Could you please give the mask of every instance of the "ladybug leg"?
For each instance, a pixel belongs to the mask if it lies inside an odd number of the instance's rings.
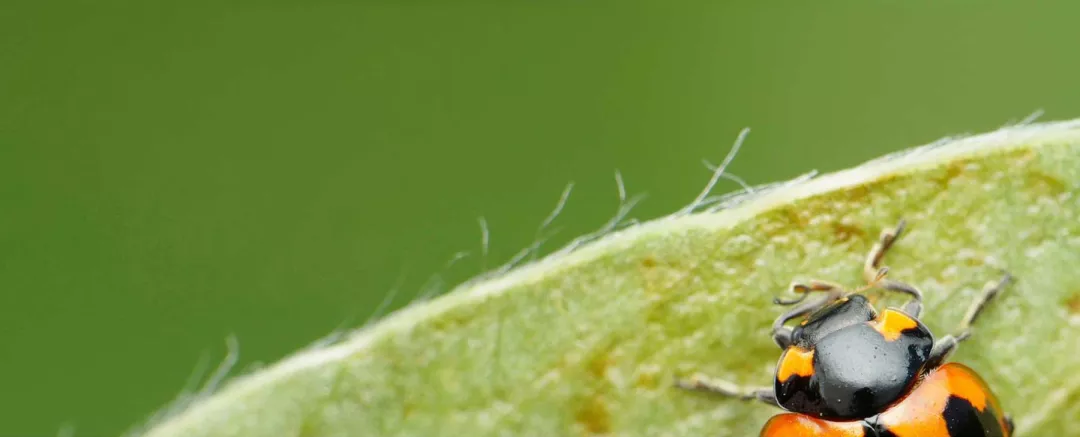
[[[1004,420],[1006,425],[1007,431],[1010,436],[1013,434],[1015,427],[1013,419],[1011,415],[1009,414],[1005,414],[1004,416]]]
[[[969,338],[972,334],[972,326],[989,302],[995,298],[1012,280],[1012,276],[1007,273],[1002,279],[996,282],[991,282],[986,285],[981,294],[971,305],[954,334],[945,336],[936,342],[927,361],[927,369],[934,368],[942,364],[945,360],[956,348],[960,342]]]
[[[947,335],[935,341],[924,368],[927,370],[934,369],[942,365],[951,353],[954,352],[960,341],[955,335]]]
[[[893,229],[886,229],[881,232],[878,240],[869,252],[864,264],[864,268],[863,275],[866,282],[871,283],[877,280],[882,267],[881,262],[887,252],[902,233],[906,226],[906,222],[901,219],[897,226]]]
[[[772,336],[777,345],[783,350],[792,344],[792,328],[784,326],[788,321],[807,315],[843,297],[847,292],[842,286],[830,282],[814,280],[807,284],[797,283],[790,284],[789,293],[801,294],[799,298],[788,300],[774,298],[774,303],[780,305],[794,305],[803,302],[810,292],[822,292],[826,294],[822,299],[803,304],[779,316],[774,322],[772,329]]]
[[[774,327],[772,331],[772,336],[775,343],[782,349],[787,349],[793,342],[793,329],[789,327],[781,326],[778,328]]]
[[[682,389],[716,394],[728,397],[735,398],[745,401],[759,401],[774,406],[779,406],[774,389],[770,387],[755,387],[751,388],[741,387],[728,381],[720,380],[713,380],[701,375],[695,375],[691,379],[685,380],[677,380],[676,386]]]
[[[914,286],[906,283],[891,280],[883,279],[889,268],[882,266],[882,261],[885,255],[904,231],[907,223],[901,219],[895,228],[882,230],[878,240],[869,252],[865,261],[863,274],[865,281],[869,284],[877,284],[885,290],[906,294],[912,299],[904,305],[903,311],[913,317],[918,318],[922,309],[922,292]]]
[[[1012,280],[1012,276],[1007,273],[999,281],[987,283],[980,297],[974,301],[962,320],[957,330],[957,336],[959,341],[967,339],[971,334],[971,328],[977,318],[984,310],[989,302],[999,295]]]
[[[915,318],[920,316],[922,308],[922,293],[919,289],[912,285],[905,283],[886,279],[880,283],[881,287],[889,291],[903,293],[912,297],[903,307],[902,310],[909,315]]]

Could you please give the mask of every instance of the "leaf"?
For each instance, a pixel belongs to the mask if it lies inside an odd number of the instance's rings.
[[[886,259],[892,277],[917,284],[926,294],[925,322],[939,336],[951,331],[984,283],[998,279],[1005,268],[1018,278],[991,306],[954,357],[981,372],[1017,420],[1020,436],[1073,435],[1080,408],[1080,260],[1080,120],[1076,121],[1012,127],[967,139],[951,140],[807,181],[785,184],[744,198],[722,211],[674,215],[617,232],[580,247],[456,289],[445,296],[404,309],[332,346],[303,351],[271,367],[232,381],[217,393],[147,430],[146,437],[243,436],[753,436],[776,408],[674,389],[674,379],[701,372],[748,385],[768,384],[779,352],[768,336],[769,326],[779,309],[770,302],[793,280],[820,278],[860,287],[862,259],[881,229],[907,218],[909,229]]]

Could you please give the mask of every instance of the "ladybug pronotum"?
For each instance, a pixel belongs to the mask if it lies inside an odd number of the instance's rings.
[[[887,291],[905,294],[909,299],[902,308],[877,311],[861,292],[849,292],[834,283],[819,281],[792,285],[790,291],[800,295],[799,299],[774,301],[781,305],[799,305],[775,319],[772,329],[773,340],[783,351],[776,369],[773,387],[743,389],[729,382],[698,377],[676,383],[680,388],[710,392],[746,400],[757,400],[789,411],[770,418],[759,437],[1010,437],[1014,424],[985,382],[966,365],[945,361],[960,343],[971,335],[971,326],[985,307],[1011,281],[1008,274],[998,282],[989,283],[968,311],[955,332],[936,340],[919,318],[922,308],[922,292],[912,285],[885,278],[888,269],[881,266],[882,258],[905,228],[902,220],[896,228],[885,230],[869,253],[863,268],[866,281]],[[820,300],[803,303],[812,291],[825,294]],[[785,324],[801,318],[801,322],[793,328]]]

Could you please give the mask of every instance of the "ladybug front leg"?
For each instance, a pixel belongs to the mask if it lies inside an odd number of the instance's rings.
[[[728,381],[710,379],[703,375],[695,375],[687,380],[677,380],[676,386],[685,390],[697,391],[716,394],[746,401],[759,401],[770,405],[780,407],[776,398],[774,389],[771,387],[742,387]]]
[[[782,349],[787,349],[792,343],[793,328],[783,326],[789,321],[809,314],[841,298],[848,293],[842,286],[830,282],[814,280],[807,284],[797,283],[792,283],[789,288],[790,293],[800,294],[799,298],[788,300],[774,298],[774,303],[778,305],[793,305],[803,302],[810,292],[821,292],[827,295],[822,299],[801,305],[781,315],[775,320],[771,331],[775,343]]]
[[[971,337],[973,324],[982,313],[989,302],[999,295],[1012,280],[1012,276],[1007,273],[1002,279],[996,282],[991,282],[986,285],[980,295],[971,305],[955,332],[942,338],[935,343],[926,365],[926,369],[933,369],[944,363],[947,358],[956,348],[960,342]]]
[[[892,229],[886,229],[881,232],[878,240],[869,252],[864,264],[863,278],[869,283],[875,281],[881,268],[881,263],[885,255],[899,237],[903,232],[906,226],[905,220],[900,220],[896,227]]]
[[[891,280],[883,279],[888,269],[881,264],[885,255],[904,231],[907,223],[901,219],[895,228],[882,230],[878,240],[869,252],[865,261],[863,274],[865,281],[869,284],[877,284],[885,290],[907,294],[911,299],[903,306],[903,311],[914,318],[918,318],[922,309],[922,292],[914,286],[906,283]]]

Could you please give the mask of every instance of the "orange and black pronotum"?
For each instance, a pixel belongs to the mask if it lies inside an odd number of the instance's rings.
[[[1010,437],[1014,426],[985,382],[967,366],[945,360],[971,333],[971,326],[993,298],[1010,283],[1010,275],[988,284],[967,312],[955,333],[936,339],[920,319],[923,293],[912,285],[886,278],[888,269],[880,265],[883,257],[905,228],[903,220],[896,228],[885,230],[868,255],[864,267],[864,278],[873,286],[908,297],[904,306],[877,311],[861,291],[850,292],[835,284],[823,281],[792,284],[790,291],[799,295],[798,299],[774,301],[780,305],[799,305],[778,317],[772,327],[772,338],[783,351],[776,369],[773,387],[743,389],[729,382],[699,377],[677,383],[682,388],[707,391],[747,400],[757,400],[789,411],[772,417],[761,430],[760,437]],[[825,295],[819,300],[803,303],[811,292]],[[785,325],[801,318],[794,328]]]

